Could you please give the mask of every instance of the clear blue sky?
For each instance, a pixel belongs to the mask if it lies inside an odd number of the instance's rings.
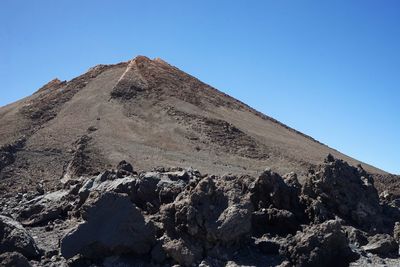
[[[153,58],[160,57],[217,88],[249,104],[259,110],[351,156],[393,173],[400,173],[400,2],[396,0],[376,1],[369,0],[295,1],[235,1],[195,0],[114,1],[85,0],[45,1],[0,0],[0,105],[4,105],[28,95],[53,78],[68,80],[82,73],[92,66],[101,63],[114,63],[128,60],[139,54]]]

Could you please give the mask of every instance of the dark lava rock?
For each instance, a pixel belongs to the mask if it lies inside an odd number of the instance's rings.
[[[257,247],[262,253],[267,254],[279,254],[280,246],[281,248],[281,244],[278,240],[274,239],[262,238],[255,241],[256,248]]]
[[[306,227],[302,232],[298,232],[288,243],[285,248],[282,249],[294,266],[316,266],[330,266],[334,267],[339,266],[348,266],[349,263],[357,259],[359,256],[350,249],[345,233],[342,231],[340,221],[332,220],[319,225]]]
[[[183,266],[191,266],[202,259],[203,251],[202,247],[194,242],[188,242],[183,239],[179,238],[180,239],[169,240],[164,242],[163,247],[164,251],[177,263]]]
[[[152,214],[157,213],[161,205],[173,202],[179,193],[183,191],[190,182],[198,180],[199,173],[191,168],[186,170],[164,170],[161,172],[150,172],[142,173],[138,176],[131,174],[129,176],[121,178],[116,177],[113,173],[108,172],[100,174],[99,176],[88,179],[82,186],[79,191],[80,203],[84,203],[91,192],[100,192],[98,193],[110,192],[123,193],[128,194],[132,202],[142,210]]]
[[[59,191],[28,194],[10,195],[1,199],[2,213],[20,219],[21,224],[7,217],[1,216],[2,224],[0,228],[0,253],[17,251],[39,266],[142,266],[226,266],[304,266],[346,266],[353,261],[361,266],[380,263],[397,264],[398,241],[400,237],[400,228],[394,206],[379,202],[372,182],[361,168],[354,168],[329,156],[325,163],[311,173],[303,186],[298,181],[295,172],[282,176],[269,170],[264,171],[259,177],[227,175],[223,176],[204,176],[192,169],[172,168],[157,168],[150,172],[135,173],[129,163],[122,162],[117,169],[106,171],[95,177],[70,177]],[[21,260],[23,256],[4,256],[3,262]],[[39,251],[31,236],[35,236],[36,243],[44,253],[39,262]],[[23,225],[29,226],[25,231]]]
[[[132,165],[124,160],[117,165],[117,172],[119,177],[126,176],[127,176],[134,173],[134,170]]]
[[[351,226],[342,226],[343,229],[350,243],[351,244],[357,247],[360,247],[367,244],[368,242],[367,233],[360,230]]]
[[[32,266],[29,262],[26,257],[25,257],[21,254],[17,252],[7,252],[0,255],[0,266],[5,267],[32,267]]]
[[[362,247],[365,251],[369,252],[383,256],[390,256],[396,254],[398,255],[399,248],[399,244],[394,240],[394,238],[387,234],[378,234],[373,236],[368,239],[368,244]]]
[[[177,262],[182,265],[189,266],[201,260],[203,255],[213,251],[216,256],[223,257],[215,252],[217,246],[226,247],[238,242],[251,233],[251,215],[253,208],[250,198],[250,192],[247,186],[249,182],[246,177],[238,177],[232,176],[216,177],[215,176],[203,178],[195,187],[191,187],[182,192],[173,203],[166,205],[161,209],[161,215],[164,228],[166,232],[163,238],[163,247],[167,254]]]
[[[286,181],[278,174],[266,169],[251,187],[251,200],[256,210],[253,214],[252,222],[253,222],[252,230],[257,235],[261,235],[265,233],[276,233],[282,235],[290,233],[294,234],[298,230],[300,229],[300,224],[305,221],[304,209],[301,205],[299,196],[300,190],[300,185],[297,180],[297,176],[292,174],[286,176]]]
[[[300,218],[303,216],[303,210],[300,204],[299,198],[298,181],[296,181],[296,177],[292,177],[293,180],[289,182],[293,185],[288,185],[280,175],[271,171],[267,168],[257,179],[251,191],[252,191],[251,199],[254,206],[256,210],[273,207],[274,208],[290,211]]]
[[[61,242],[61,252],[64,257],[68,259],[79,253],[88,258],[102,258],[108,255],[117,255],[129,253],[140,254],[144,254],[149,252],[155,242],[155,237],[154,230],[151,224],[147,223],[141,213],[131,201],[127,195],[107,192],[94,199],[89,199],[83,208],[85,222],[64,237]]]
[[[254,187],[252,191],[252,200],[256,209],[267,208],[271,205],[276,208],[288,210],[292,208],[294,203],[298,197],[296,193],[292,191],[290,187],[288,186],[280,175],[268,169],[263,172],[255,182]]]
[[[67,212],[71,210],[73,205],[68,198],[68,191],[60,190],[62,191],[57,191],[44,195],[40,196],[29,201],[25,205],[26,207],[19,211],[18,220],[25,226],[33,226],[44,225],[51,221],[63,218],[67,216]]]
[[[307,202],[309,216],[316,222],[322,222],[328,219],[334,219],[336,215],[354,225],[368,231],[374,229],[383,229],[382,211],[377,191],[374,186],[372,178],[362,169],[353,167],[341,160],[337,160],[330,156],[325,161],[307,180],[303,189],[303,194],[307,197],[312,198]]]
[[[227,177],[206,177],[199,182],[197,186],[182,193],[173,204],[163,211],[166,218],[167,229],[174,231],[183,232],[197,239],[212,243],[217,242],[228,243],[239,240],[243,236],[249,233],[251,229],[251,213],[253,209],[249,192],[246,188],[245,182],[239,178],[226,176]],[[172,211],[173,215],[172,218],[168,211]],[[172,222],[172,226],[167,224]]]
[[[284,236],[288,234],[295,234],[300,228],[299,222],[296,217],[292,212],[285,210],[280,210],[273,208],[269,209],[263,209],[259,211],[254,212],[252,216],[252,228],[255,235],[259,236],[265,233],[276,234]]]
[[[36,259],[41,256],[38,248],[35,242],[28,232],[24,228],[20,223],[8,217],[0,215],[0,253],[9,252],[18,252],[20,253],[29,259]]]

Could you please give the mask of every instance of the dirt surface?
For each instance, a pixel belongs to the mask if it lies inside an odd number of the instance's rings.
[[[133,60],[113,65],[98,65],[86,73],[70,81],[53,80],[41,88],[33,95],[17,102],[0,108],[0,147],[6,148],[23,139],[25,143],[10,152],[1,152],[0,195],[11,190],[22,191],[31,190],[38,182],[43,183],[45,188],[56,188],[60,180],[71,175],[83,174],[90,175],[96,170],[113,166],[123,158],[134,163],[139,170],[148,170],[156,166],[192,166],[205,173],[223,174],[228,173],[257,174],[268,165],[279,173],[296,172],[302,183],[309,168],[320,163],[327,154],[343,159],[354,166],[361,164],[368,172],[379,175],[388,175],[384,171],[360,162],[328,147],[301,133],[294,130],[215,89],[159,59],[151,60],[140,55]],[[90,139],[83,149],[78,143],[84,135]],[[385,179],[381,179],[383,185],[378,189],[385,189]],[[86,165],[84,170],[78,164]]]

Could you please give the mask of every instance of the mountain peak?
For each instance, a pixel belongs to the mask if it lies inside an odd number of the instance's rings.
[[[57,78],[55,78],[37,90],[36,93],[44,92],[51,89],[55,89],[59,88],[65,84],[66,82],[67,81],[62,81]]]
[[[139,63],[147,62],[151,62],[152,60],[146,56],[140,55],[138,55],[132,59],[131,62],[133,61]]]
[[[92,170],[97,170],[114,165],[123,159],[133,162],[139,169],[147,170],[157,166],[192,166],[204,172],[218,174],[231,173],[256,173],[268,166],[283,174],[294,171],[301,177],[306,176],[309,168],[322,162],[328,153],[345,160],[355,166],[361,163],[328,147],[260,113],[243,103],[206,84],[159,58],[152,60],[144,56],[137,56],[133,60],[112,65],[98,65],[87,72],[67,82],[54,79],[44,86],[35,95],[0,109],[0,146],[12,144],[21,136],[26,136],[25,147],[17,149],[11,157],[14,159],[0,168],[0,180],[12,177],[18,177],[13,186],[22,186],[28,181],[34,183],[38,176],[55,185],[59,179],[71,175],[92,174]],[[379,169],[363,164],[366,170],[373,173],[386,174]]]

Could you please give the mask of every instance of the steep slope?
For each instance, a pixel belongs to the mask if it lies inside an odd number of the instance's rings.
[[[67,82],[53,80],[28,98],[0,108],[0,179],[3,190],[31,188],[39,181],[49,188],[57,185],[60,180],[71,176],[92,174],[101,169],[109,168],[124,159],[134,163],[136,169],[148,170],[156,166],[192,166],[205,173],[223,174],[228,172],[241,173],[258,173],[268,166],[282,174],[293,171],[299,174],[300,178],[313,166],[321,162],[329,153],[354,165],[362,164],[367,171],[386,176],[385,172],[344,155],[266,116],[159,59],[151,60],[140,55],[131,61],[112,65],[98,65],[77,78]]]

